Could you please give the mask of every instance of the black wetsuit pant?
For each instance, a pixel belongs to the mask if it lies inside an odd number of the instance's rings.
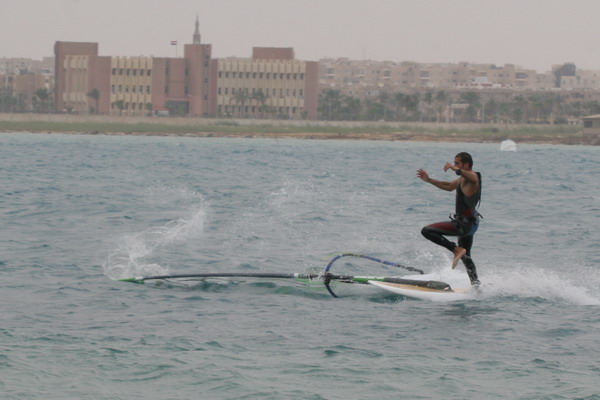
[[[462,227],[455,221],[446,221],[432,224],[423,228],[421,232],[424,237],[431,241],[452,251],[457,247],[457,244],[448,240],[445,236],[458,236],[458,246],[466,249],[466,255],[462,257],[462,261],[465,266],[468,275],[472,284],[479,282],[476,270],[476,266],[471,258],[471,250],[474,234],[478,227],[477,221],[466,227]],[[469,231],[463,234],[465,228]]]

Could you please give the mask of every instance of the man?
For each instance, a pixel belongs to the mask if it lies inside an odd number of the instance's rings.
[[[443,166],[444,171],[453,170],[459,177],[452,181],[439,181],[430,178],[427,172],[422,169],[417,170],[417,177],[443,190],[450,191],[456,190],[456,208],[454,217],[449,221],[434,223],[423,228],[421,233],[428,239],[437,244],[446,248],[452,252],[454,257],[452,266],[454,270],[459,260],[463,261],[472,285],[477,287],[480,283],[477,274],[475,265],[471,258],[471,249],[474,235],[478,228],[480,215],[476,209],[481,197],[481,177],[480,173],[472,170],[473,162],[471,155],[465,152],[455,155],[454,164],[448,163]],[[458,236],[458,245],[449,240],[444,236]]]

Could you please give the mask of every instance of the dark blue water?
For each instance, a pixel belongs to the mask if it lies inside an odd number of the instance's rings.
[[[0,244],[0,391],[5,399],[349,399],[409,398],[414,399],[599,399],[600,257],[600,192],[599,188],[600,152],[597,147],[521,145],[516,153],[499,151],[499,144],[473,144],[325,141],[13,134],[0,134],[0,213],[3,229]],[[452,179],[441,168],[460,151],[470,151],[484,177],[483,222],[475,238],[473,254],[482,282],[482,296],[474,301],[435,303],[386,294],[373,287],[353,288],[334,300],[321,288],[288,281],[261,280],[218,280],[182,284],[136,285],[115,280],[123,277],[161,273],[228,272],[305,272],[322,270],[331,255],[343,251],[362,252],[419,268],[458,287],[469,284],[463,266],[451,272],[449,253],[419,236],[422,225],[446,219],[453,207],[453,196],[415,178],[415,171],[422,167],[439,179]],[[363,262],[339,261],[336,268],[401,273]]]

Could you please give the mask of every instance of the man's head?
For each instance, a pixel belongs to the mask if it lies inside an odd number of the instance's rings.
[[[470,154],[466,152],[461,152],[456,155],[454,164],[459,168],[464,169],[470,170],[473,166],[473,162],[472,158]]]

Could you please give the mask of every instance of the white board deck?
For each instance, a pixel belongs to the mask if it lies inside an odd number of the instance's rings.
[[[368,283],[375,286],[390,292],[401,295],[417,299],[443,302],[475,299],[475,292],[470,288],[455,288],[451,291],[445,291],[423,287],[412,285],[374,281],[368,281]]]

